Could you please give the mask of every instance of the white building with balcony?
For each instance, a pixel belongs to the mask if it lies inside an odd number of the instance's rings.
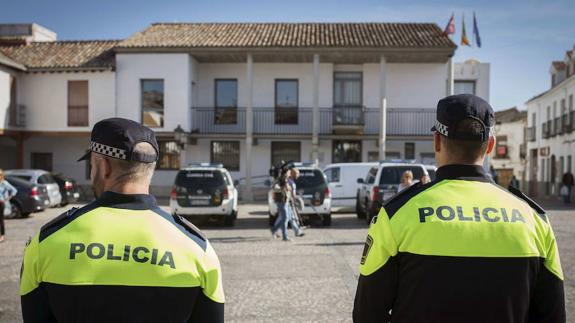
[[[528,158],[527,177],[530,182],[529,191],[532,196],[558,195],[563,173],[574,171],[575,164],[574,160],[575,154],[575,112],[574,104],[575,88],[575,47],[571,50],[567,51],[563,60],[552,62],[550,70],[551,88],[527,101],[528,118],[527,139]]]
[[[451,60],[457,46],[433,23],[176,23],[172,24],[155,24],[125,40],[113,41],[37,41],[3,42],[0,32],[0,91],[0,135],[0,167],[42,168],[65,173],[83,183],[88,183],[88,165],[74,162],[88,147],[90,129],[97,121],[107,117],[118,116],[137,120],[156,130],[161,149],[157,172],[153,180],[154,187],[161,193],[171,186],[178,168],[192,161],[222,162],[236,178],[244,178],[248,186],[254,177],[266,175],[270,166],[282,160],[316,161],[321,165],[337,162],[372,161],[384,158],[405,158],[432,164],[434,155],[430,129],[435,119],[435,106],[438,100],[451,93],[474,93],[489,100],[489,65],[471,61],[454,65]],[[175,128],[182,129],[184,140],[176,141]]]

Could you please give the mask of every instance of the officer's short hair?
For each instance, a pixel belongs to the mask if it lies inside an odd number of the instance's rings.
[[[451,139],[441,135],[441,142],[451,157],[459,162],[468,163],[474,163],[483,156],[486,152],[488,144],[488,141],[477,141],[467,140]],[[475,136],[479,136],[483,133],[484,129],[483,125],[478,121],[474,119],[469,118],[462,121],[458,122],[455,131],[462,134],[467,134]]]
[[[110,163],[112,167],[119,175],[118,180],[125,182],[144,180],[151,180],[156,164],[155,162],[151,163],[147,163],[136,161],[131,161],[123,160],[107,157],[105,157]],[[154,156],[157,154],[156,151],[152,145],[146,142],[140,142],[133,147],[133,152],[138,154]]]

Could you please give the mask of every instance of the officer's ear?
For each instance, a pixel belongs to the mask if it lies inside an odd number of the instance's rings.
[[[494,136],[490,136],[489,139],[487,148],[486,153],[486,155],[490,155],[493,150],[495,146],[496,142],[496,140]]]
[[[440,152],[441,150],[441,136],[438,132],[434,132],[434,136],[433,134],[434,140],[434,151],[436,152]]]
[[[102,166],[103,170],[104,177],[106,178],[110,178],[112,174],[112,164],[109,158],[103,158]]]

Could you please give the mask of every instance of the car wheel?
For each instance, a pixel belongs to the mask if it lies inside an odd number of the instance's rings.
[[[323,215],[322,222],[323,226],[330,226],[331,224],[331,220],[332,220],[331,216],[331,212],[330,214]]]
[[[359,201],[359,195],[356,199],[356,214],[358,219],[364,219],[366,215],[365,216],[365,212],[362,211],[361,208]]]
[[[230,227],[234,226],[236,217],[232,214],[228,216],[224,215],[224,220],[223,222],[225,227]]]
[[[23,217],[23,213],[21,207],[16,203],[11,203],[12,211],[12,213],[7,217],[12,218],[19,218]],[[1,209],[0,211],[2,211]]]

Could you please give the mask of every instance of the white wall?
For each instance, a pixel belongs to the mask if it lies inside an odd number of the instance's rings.
[[[93,125],[100,120],[114,116],[114,72],[82,72],[80,73],[38,73],[22,74],[18,81],[19,104],[26,105],[26,130],[37,131],[90,131]],[[89,95],[89,127],[68,127],[68,84],[69,80],[87,80]]]
[[[454,63],[454,80],[471,81],[475,81],[475,87],[476,95],[480,97],[489,102],[490,98],[490,63],[481,63],[477,61],[473,60],[469,60],[463,63]]]
[[[164,127],[153,129],[157,131],[173,131],[179,124],[186,131],[190,131],[189,116],[189,109],[191,105],[191,85],[192,63],[188,54],[116,54],[116,78],[117,82],[116,93],[116,100],[118,116],[138,121],[142,121],[141,94],[141,79],[164,79]]]
[[[0,65],[0,129],[4,129],[8,128],[9,118],[9,109],[11,100],[10,81],[10,76],[15,72],[12,72],[8,69]]]
[[[533,113],[535,113],[535,126],[537,127],[536,138],[535,142],[527,142],[527,153],[528,165],[526,170],[528,179],[530,179],[532,170],[531,165],[530,153],[532,149],[539,149],[549,147],[550,152],[549,156],[544,156],[538,155],[538,168],[535,169],[538,181],[549,181],[549,173],[547,169],[543,172],[541,168],[543,164],[541,160],[545,159],[546,168],[550,161],[552,155],[555,155],[557,163],[557,176],[556,181],[560,181],[563,171],[568,168],[564,165],[564,170],[560,170],[559,167],[559,159],[563,156],[566,164],[567,156],[572,156],[572,161],[571,170],[575,172],[575,131],[568,134],[558,135],[544,139],[542,137],[542,124],[549,120],[547,113],[547,107],[550,107],[550,120],[561,115],[561,100],[565,98],[567,110],[569,110],[569,96],[573,95],[575,101],[575,78],[573,75],[570,79],[564,82],[559,86],[550,90],[542,96],[534,100],[527,103],[528,116],[527,127],[533,127]],[[555,114],[553,114],[553,104],[557,106]],[[544,178],[541,174],[545,174]]]
[[[446,92],[447,68],[447,64],[406,64],[387,64],[387,106],[397,108],[435,108],[439,100],[445,96]],[[373,81],[369,93],[373,93],[369,103],[375,107],[380,106],[376,104],[379,96],[379,92],[376,86],[379,82]],[[379,71],[379,64],[369,64],[374,66],[369,69],[368,77],[373,80]]]
[[[89,135],[84,136],[72,137],[40,136],[34,136],[24,141],[24,168],[31,168],[31,157],[32,153],[52,153],[53,171],[57,173],[61,173],[74,179],[80,184],[87,184],[91,182],[86,177],[86,162],[77,162],[77,159],[84,155],[89,146]]]

